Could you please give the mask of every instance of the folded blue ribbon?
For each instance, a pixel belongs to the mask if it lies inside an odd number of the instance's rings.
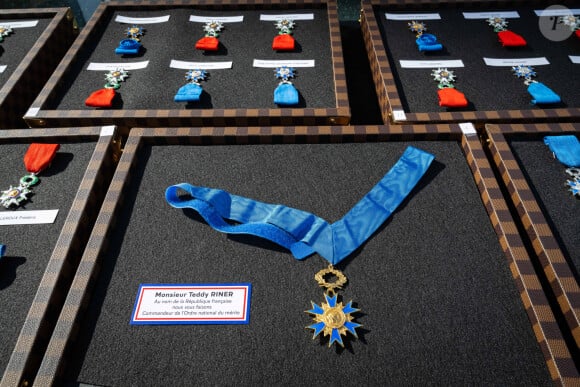
[[[296,105],[299,101],[299,97],[298,92],[294,86],[290,83],[280,83],[276,88],[274,92],[274,103],[278,105]]]
[[[139,53],[139,49],[143,45],[137,41],[133,39],[124,39],[120,41],[119,46],[115,49],[115,53],[119,55],[135,55]]]
[[[189,83],[181,87],[180,87],[177,93],[174,97],[174,102],[195,102],[200,100],[200,97],[204,89],[198,84]]]
[[[5,255],[6,247],[5,245],[1,244],[0,245],[0,258],[4,256]]]
[[[290,250],[296,259],[303,259],[314,253],[318,253],[332,264],[336,264],[348,256],[367,240],[384,222],[388,218],[411,191],[426,172],[434,158],[431,154],[410,146],[405,151],[402,156],[386,175],[340,220],[332,224],[311,213],[282,205],[264,203],[232,194],[222,190],[195,186],[185,183],[169,186],[166,191],[166,201],[175,208],[191,208],[198,212],[211,227],[218,231],[231,234],[249,234],[264,238]],[[192,198],[183,198],[177,194],[181,190],[187,192]],[[231,220],[240,224],[233,225],[225,220]]]
[[[575,135],[561,135],[557,136],[544,136],[544,142],[554,154],[560,162],[568,167],[580,167],[580,143],[578,139]]]
[[[438,43],[435,35],[431,34],[423,34],[418,38],[416,39],[416,43],[420,52],[425,51],[438,51],[443,49],[442,44]]]
[[[553,104],[561,102],[561,98],[553,91],[541,82],[532,82],[528,87],[528,92],[533,98],[531,102],[533,104]]]

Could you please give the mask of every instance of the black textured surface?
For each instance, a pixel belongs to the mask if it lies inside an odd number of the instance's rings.
[[[553,157],[551,152],[541,139],[531,141],[515,137],[510,140],[510,146],[530,187],[534,193],[536,199],[564,253],[577,279],[580,268],[580,238],[579,234],[580,202],[568,189],[564,182],[573,178],[565,172],[566,167]]]
[[[391,168],[408,144],[394,143],[240,146],[146,146],[138,156],[139,166],[132,179],[109,250],[102,257],[102,269],[67,370],[68,380],[99,385],[179,385],[183,383],[233,385],[323,385],[440,384],[500,384],[551,385],[549,374],[505,260],[459,145],[454,142],[420,142],[412,144],[437,155],[435,163],[408,199],[366,244],[338,266],[350,280],[342,295],[362,310],[356,320],[363,325],[358,340],[347,340],[345,349],[328,348],[304,328],[312,320],[304,311],[310,307],[310,301],[321,303],[322,291],[312,277],[327,264],[318,255],[299,262],[286,251],[250,237],[229,237],[210,228],[191,212],[173,209],[164,200],[165,187],[182,182],[221,188],[266,202],[281,203],[312,212],[332,222],[340,218]],[[216,283],[249,282],[253,284],[250,325],[130,326],[129,322],[139,283]]]
[[[84,106],[84,101],[92,92],[103,87],[106,71],[86,71],[88,63],[116,63],[150,61],[146,69],[130,71],[130,77],[122,84],[114,103],[114,108],[131,109],[277,108],[273,101],[273,93],[279,81],[275,76],[273,68],[253,68],[253,59],[282,60],[315,60],[315,68],[296,68],[296,76],[293,82],[300,94],[299,108],[332,108],[336,106],[328,22],[325,9],[312,9],[285,10],[269,8],[253,11],[242,8],[238,10],[225,9],[216,11],[203,10],[192,7],[133,11],[123,10],[108,13],[106,26],[99,37],[82,54],[68,78],[70,87],[60,101],[55,101],[55,106],[60,110],[95,109]],[[191,62],[210,62],[233,61],[233,69],[209,70],[209,79],[201,82],[204,92],[199,103],[176,103],[173,98],[179,88],[185,84],[185,70],[169,68],[172,59]],[[134,17],[150,17],[170,15],[170,22],[144,25],[146,32],[141,41],[144,48],[138,57],[120,57],[114,53],[128,25],[114,22],[115,15]],[[259,21],[260,14],[284,14],[288,13],[313,13],[316,17],[310,21],[297,21],[294,36],[297,42],[297,51],[280,53],[271,49],[272,40],[277,34],[273,21]],[[237,23],[224,23],[224,30],[219,34],[220,48],[215,54],[194,49],[195,41],[204,36],[202,23],[189,22],[189,16],[193,14],[203,16],[244,16],[244,21]]]
[[[457,77],[455,87],[465,94],[471,105],[461,110],[491,111],[500,110],[528,110],[542,108],[530,104],[531,98],[522,79],[515,76],[510,67],[493,67],[485,65],[483,58],[517,58],[546,57],[551,65],[535,66],[537,74],[536,80],[543,83],[560,95],[563,103],[544,106],[554,108],[580,106],[580,95],[576,92],[580,86],[580,77],[571,76],[578,72],[578,65],[571,62],[568,55],[580,55],[580,46],[574,36],[562,42],[553,42],[543,36],[538,26],[538,18],[531,7],[517,7],[520,18],[508,19],[509,29],[523,36],[529,44],[525,47],[517,48],[505,48],[498,42],[496,34],[485,20],[466,20],[461,13],[470,9],[463,7],[450,9],[424,10],[422,12],[438,12],[442,20],[429,20],[425,21],[429,33],[435,34],[444,47],[444,51],[424,54],[418,51],[415,41],[415,34],[408,29],[406,21],[385,20],[385,12],[393,12],[386,7],[375,7],[375,16],[380,27],[394,77],[398,80],[397,87],[405,110],[414,113],[448,111],[438,105],[437,90],[437,82],[433,80],[430,68],[418,69],[402,69],[399,60],[450,60],[461,59],[465,67],[452,69]],[[421,10],[408,8],[404,13],[422,13]],[[497,8],[484,9],[480,7],[476,11],[493,11]]]
[[[38,24],[34,27],[22,28],[13,28],[13,32],[4,38],[3,42],[0,43],[0,66],[7,66],[4,72],[0,73],[0,87],[2,87],[21,63],[23,59],[29,52],[40,36],[44,31],[52,19],[45,17],[41,18],[22,15],[18,15],[18,17],[10,17],[6,15],[0,15],[0,25],[13,21],[30,21],[37,20]]]
[[[24,210],[45,210],[60,209],[55,223],[39,225],[18,225],[12,226],[0,225],[0,243],[7,246],[6,256],[0,259],[0,330],[0,374],[3,374],[39,284],[60,233],[69,210],[95,147],[94,143],[62,144],[50,167],[39,175],[40,183],[32,188],[33,194],[25,205],[15,210],[8,210],[0,205],[0,214],[4,215],[8,213],[15,216],[22,215]],[[22,161],[29,144],[1,144],[0,149],[0,178],[1,190],[7,190],[11,185],[16,186],[20,178],[27,172]]]

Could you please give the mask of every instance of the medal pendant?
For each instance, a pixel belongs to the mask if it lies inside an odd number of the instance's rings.
[[[353,321],[354,317],[350,314],[360,311],[352,306],[352,300],[345,305],[338,299],[338,294],[335,293],[335,289],[340,289],[347,281],[346,276],[340,271],[329,265],[328,268],[321,270],[314,276],[320,286],[326,289],[324,296],[325,302],[319,305],[311,301],[312,309],[305,312],[312,315],[314,323],[305,328],[314,330],[313,340],[322,333],[324,337],[329,336],[329,348],[334,342],[344,348],[342,336],[346,336],[348,331],[357,339],[356,328],[363,326]],[[335,282],[329,282],[324,278],[330,274],[336,278]]]

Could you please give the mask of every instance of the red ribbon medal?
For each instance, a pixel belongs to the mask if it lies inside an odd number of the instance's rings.
[[[24,164],[26,169],[29,173],[21,178],[17,187],[10,186],[7,191],[0,191],[0,204],[6,208],[17,207],[22,203],[28,199],[28,195],[32,193],[30,188],[39,182],[37,175],[39,173],[50,165],[60,147],[60,144],[48,144],[32,143],[29,147],[24,157]]]

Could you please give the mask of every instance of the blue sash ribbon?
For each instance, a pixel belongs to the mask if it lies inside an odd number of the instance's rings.
[[[544,136],[544,142],[554,154],[560,162],[568,167],[580,167],[580,143],[578,139],[575,135],[561,135],[557,136]]]
[[[1,244],[0,245],[0,258],[4,256],[5,254],[6,249],[5,245]]]
[[[166,201],[175,208],[191,208],[198,212],[211,227],[220,232],[232,234],[249,234],[264,238],[290,250],[296,259],[303,259],[314,253],[318,253],[332,264],[336,264],[348,256],[369,238],[395,210],[426,172],[435,156],[419,149],[409,146],[391,170],[340,220],[332,224],[311,213],[282,205],[270,204],[231,194],[223,190],[195,186],[185,183],[169,186],[166,191]],[[178,195],[179,189],[187,192],[192,198],[183,198]],[[240,223],[233,225],[228,223],[226,219]]]

